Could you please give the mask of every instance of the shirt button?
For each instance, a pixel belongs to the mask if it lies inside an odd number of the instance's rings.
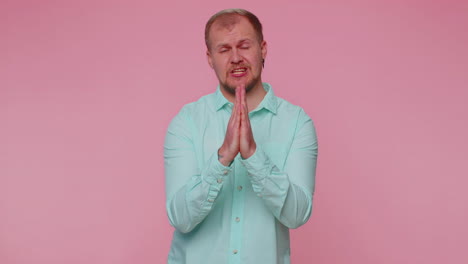
[[[243,187],[239,185],[237,188],[240,192],[241,191]]]
[[[217,183],[222,183],[222,179],[217,179]]]
[[[238,252],[237,248],[236,250],[235,248],[233,251],[233,254],[237,254]]]
[[[240,222],[240,218],[238,217],[236,217],[235,220],[236,222]]]
[[[225,175],[229,174],[228,173],[228,170],[224,170],[223,173]]]

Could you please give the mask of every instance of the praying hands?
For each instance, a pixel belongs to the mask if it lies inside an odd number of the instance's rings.
[[[239,152],[244,160],[255,154],[256,144],[253,135],[249,118],[246,97],[245,85],[241,85],[236,88],[234,105],[231,116],[228,123],[225,138],[223,144],[218,151],[218,160],[225,166],[229,166],[237,155]]]

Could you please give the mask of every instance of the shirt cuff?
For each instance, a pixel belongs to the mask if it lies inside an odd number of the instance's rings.
[[[252,156],[247,159],[240,159],[241,163],[243,164],[247,171],[248,175],[251,179],[251,180],[255,182],[259,182],[269,175],[272,170],[274,166],[271,160],[259,145],[257,143],[256,150]]]
[[[223,182],[225,177],[226,177],[232,173],[232,166],[225,166],[221,163],[219,161],[217,157],[217,153],[216,153],[214,154],[213,154],[209,161],[209,163],[207,167],[206,168],[205,173],[203,173],[203,180],[209,184],[211,185],[215,184],[220,186]]]

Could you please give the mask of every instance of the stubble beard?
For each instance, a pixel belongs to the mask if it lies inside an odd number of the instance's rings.
[[[245,88],[246,92],[247,93],[253,89],[258,83],[260,81],[260,77],[258,77],[253,79],[248,83],[247,83]],[[236,87],[237,86],[232,86],[226,83],[221,83],[220,81],[220,86],[226,91],[232,95],[235,95]]]

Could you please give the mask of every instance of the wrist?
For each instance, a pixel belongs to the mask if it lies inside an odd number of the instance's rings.
[[[234,160],[234,158],[230,158],[226,156],[225,152],[220,148],[217,153],[218,157],[218,161],[223,165],[226,166],[226,167],[231,165]]]
[[[252,147],[247,151],[248,152],[244,154],[246,155],[242,155],[242,152],[241,155],[242,159],[245,159],[243,160],[250,158],[256,151],[256,143],[253,143]]]

